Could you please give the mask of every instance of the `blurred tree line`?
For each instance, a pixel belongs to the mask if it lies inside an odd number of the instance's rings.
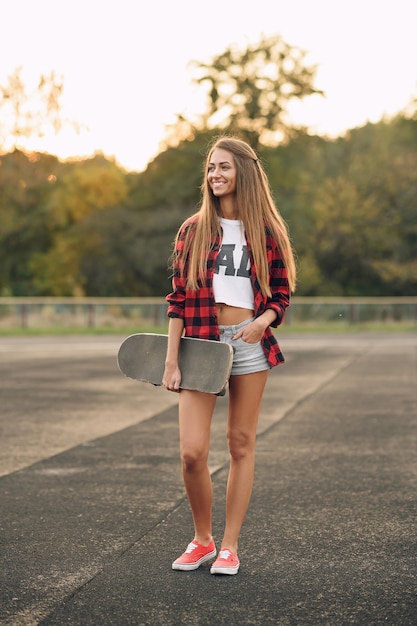
[[[252,140],[266,168],[276,202],[288,224],[298,259],[299,279],[297,295],[390,295],[417,295],[417,118],[415,107],[391,119],[365,125],[333,140],[308,134],[307,129],[289,127],[284,104],[290,97],[301,97],[321,93],[313,88],[315,67],[307,67],[302,54],[275,37],[239,54],[232,48],[208,65],[199,64],[198,81],[210,84],[208,113],[196,122],[179,117],[176,128],[164,149],[141,173],[125,172],[116,162],[98,154],[92,158],[62,162],[54,156],[40,153],[27,153],[16,148],[0,156],[0,295],[109,296],[164,296],[170,289],[168,261],[175,235],[180,223],[198,208],[205,150],[211,138],[227,131]],[[263,95],[275,85],[275,96],[266,102]],[[235,83],[235,91],[224,88],[230,75]]]

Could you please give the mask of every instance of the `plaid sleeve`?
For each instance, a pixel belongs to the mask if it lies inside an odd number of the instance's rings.
[[[190,218],[181,227],[178,234],[176,245],[174,252],[172,285],[173,291],[165,297],[168,304],[168,317],[175,317],[184,319],[184,314],[186,294],[186,270],[184,265],[184,261],[179,261],[179,254],[184,248],[185,240],[188,230],[193,222]]]
[[[287,270],[283,262],[282,255],[275,241],[271,236],[267,235],[267,254],[270,273],[270,279],[271,297],[266,299],[265,309],[272,309],[276,312],[277,316],[271,326],[276,328],[283,321],[285,310],[290,304],[290,290],[288,280],[288,275]]]

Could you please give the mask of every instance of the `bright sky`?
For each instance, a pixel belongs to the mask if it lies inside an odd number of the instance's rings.
[[[55,70],[64,79],[63,115],[84,125],[85,129],[78,135],[69,130],[56,138],[52,136],[32,143],[27,148],[43,150],[62,157],[91,155],[97,150],[115,159],[126,169],[141,171],[157,152],[166,132],[166,125],[174,122],[176,113],[196,114],[204,108],[204,92],[193,84],[189,60],[208,62],[232,44],[242,46],[258,42],[262,36],[281,35],[286,42],[308,52],[307,62],[319,64],[315,86],[325,91],[326,98],[312,97],[292,108],[293,120],[310,126],[313,132],[334,136],[368,121],[375,122],[404,108],[417,93],[417,3],[413,0],[220,0],[202,3],[197,0],[0,0],[0,85],[5,85],[8,76],[18,67],[23,67],[22,76],[27,84],[34,86],[39,76]]]

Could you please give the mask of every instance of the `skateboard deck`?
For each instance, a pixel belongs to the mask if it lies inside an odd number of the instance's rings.
[[[216,341],[183,337],[180,341],[179,358],[179,368],[181,372],[181,380],[180,389],[200,391],[208,393],[219,394],[223,393],[230,375],[233,358],[233,350],[230,345]],[[127,337],[120,346],[118,353],[118,365],[121,372],[129,378],[159,386],[161,385],[164,371],[168,336],[163,334],[139,333]]]

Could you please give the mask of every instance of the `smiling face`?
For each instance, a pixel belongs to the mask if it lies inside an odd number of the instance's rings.
[[[212,153],[209,162],[207,174],[208,183],[214,195],[218,198],[223,199],[234,195],[236,190],[236,167],[234,158],[232,153],[222,148],[215,148]]]

